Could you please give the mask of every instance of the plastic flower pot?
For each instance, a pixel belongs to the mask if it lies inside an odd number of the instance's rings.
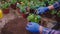
[[[9,12],[9,8],[5,9],[3,9],[3,13],[6,14],[10,13]]]
[[[23,13],[22,15],[24,19],[25,17],[26,19],[27,15]]]
[[[12,4],[9,6],[13,9],[17,9],[16,8],[17,3],[13,4]]]
[[[27,18],[29,15],[29,13],[27,13],[23,14],[25,13],[22,14],[23,18]]]

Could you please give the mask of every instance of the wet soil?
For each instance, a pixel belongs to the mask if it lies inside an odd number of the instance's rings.
[[[33,34],[25,29],[27,22],[27,20],[26,20],[21,17],[22,18],[17,18],[13,20],[12,20],[6,24],[5,25],[2,29],[1,32],[1,34]]]

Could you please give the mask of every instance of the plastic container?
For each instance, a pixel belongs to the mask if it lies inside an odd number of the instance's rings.
[[[3,13],[6,14],[10,13],[9,12],[9,8],[5,9],[3,9]]]
[[[1,9],[0,10],[0,19],[3,18],[3,13]]]

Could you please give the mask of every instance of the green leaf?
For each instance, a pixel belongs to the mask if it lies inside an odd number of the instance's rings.
[[[27,16],[28,21],[34,22],[35,18],[34,20],[34,14],[29,14],[28,18]]]
[[[5,3],[1,5],[2,9],[5,9],[9,7],[10,5],[10,3],[6,2]]]
[[[39,23],[40,20],[41,22],[41,17],[39,15],[35,15],[35,22],[38,23]]]
[[[52,16],[53,15],[57,13],[57,11],[53,10],[51,12]]]
[[[16,0],[10,0],[11,5],[12,4],[14,4],[18,1]]]
[[[57,14],[60,18],[60,12],[59,12]]]

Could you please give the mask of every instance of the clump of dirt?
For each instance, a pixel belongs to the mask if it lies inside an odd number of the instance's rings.
[[[17,18],[13,20],[12,20],[6,24],[5,25],[3,29],[2,27],[1,34],[33,34],[25,29],[27,22],[27,20],[26,20],[21,17],[22,18]]]

